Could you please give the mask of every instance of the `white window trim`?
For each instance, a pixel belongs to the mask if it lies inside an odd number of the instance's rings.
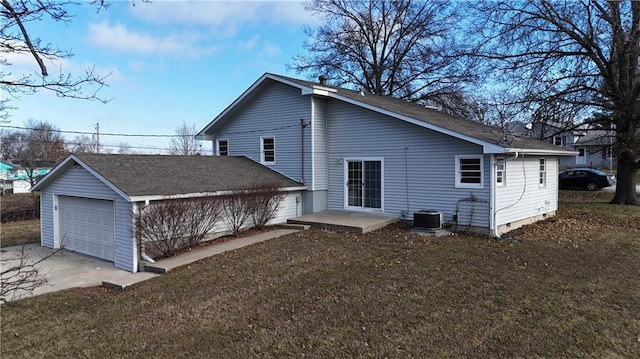
[[[482,155],[455,155],[455,188],[471,188],[480,189],[484,188],[484,160]],[[460,166],[460,159],[480,159],[480,183],[461,183]]]
[[[220,142],[222,141],[226,141],[227,143],[227,157],[229,154],[229,143],[230,143],[228,139],[217,139],[216,142],[216,155],[219,156],[220,156]]]
[[[385,174],[384,167],[385,169],[384,157],[347,157],[340,159],[343,164],[343,178],[345,183],[343,196],[344,198],[344,208],[350,210],[359,210],[367,212],[380,212],[384,213],[385,197]],[[381,208],[373,208],[358,206],[348,206],[348,195],[347,190],[348,186],[347,182],[348,174],[348,162],[352,162],[355,161],[379,161],[381,164]]]
[[[567,136],[565,135],[555,135],[552,140],[552,143],[557,146],[559,146],[566,147],[567,143]],[[559,140],[560,144],[555,143],[558,142],[555,140]]]
[[[273,165],[277,162],[275,160],[276,158],[276,151],[275,140],[275,136],[261,136],[260,139],[260,159],[262,164],[266,164]],[[265,161],[264,144],[264,140],[267,139],[272,139],[273,143],[274,161]]]
[[[547,165],[546,158],[542,157],[538,159],[538,168],[539,176],[538,180],[539,186],[540,188],[545,187],[546,187],[547,179]],[[541,165],[544,165],[543,169],[540,168]],[[543,161],[543,163],[540,162]]]
[[[506,178],[507,166],[507,162],[505,157],[497,157],[496,162],[495,171],[496,185],[499,186],[506,186]],[[502,171],[502,182],[498,182],[498,177],[499,179],[498,173]],[[499,169],[500,166],[502,166],[502,170]]]

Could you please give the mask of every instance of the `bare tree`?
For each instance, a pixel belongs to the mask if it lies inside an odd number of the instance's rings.
[[[64,158],[67,153],[62,135],[57,127],[45,121],[28,120],[25,124],[25,139],[27,142],[27,146],[19,158],[20,164],[25,170],[32,186],[36,182],[38,174],[35,170],[40,167],[46,167],[50,166]]]
[[[131,147],[128,143],[124,142],[120,142],[118,145],[117,153],[120,154],[127,154],[131,152]]]
[[[54,64],[60,60],[70,58],[73,53],[61,49],[36,36],[29,31],[29,23],[39,21],[45,18],[64,23],[70,22],[73,16],[69,11],[70,7],[82,5],[87,2],[68,0],[40,0],[36,1],[26,0],[0,0],[0,64],[4,66],[11,66],[10,56],[29,56],[33,59],[38,71],[30,74],[14,74],[4,71],[0,72],[0,88],[12,97],[17,98],[43,90],[52,92],[59,96],[64,97],[97,100],[104,102],[109,100],[98,97],[97,93],[105,84],[106,75],[98,74],[93,67],[86,69],[84,74],[77,76],[64,72],[61,67],[52,72],[47,66],[47,62]],[[11,108],[7,97],[0,102],[0,119],[6,118]],[[105,0],[94,0],[87,3],[102,9],[107,7]]]
[[[520,94],[519,101],[539,104],[543,107],[549,104],[572,107],[572,113],[604,111],[612,114],[612,126],[616,134],[614,149],[617,159],[617,185],[612,204],[638,204],[635,189],[637,171],[640,163],[640,2],[628,0],[612,1],[592,0],[559,1],[533,0],[529,1],[486,1],[477,4],[475,13],[471,14],[479,24],[468,37],[480,45],[473,53],[486,60],[494,71],[496,83],[509,83]],[[572,126],[580,125],[574,120]]]
[[[70,152],[81,153],[97,153],[97,145],[96,141],[92,138],[86,135],[77,135],[68,145]]]
[[[24,170],[32,185],[35,183],[39,175],[37,169],[43,167],[49,167],[66,156],[67,152],[65,146],[64,138],[61,134],[59,129],[50,123],[45,121],[29,120],[25,122],[25,127],[14,131],[6,131],[2,139],[2,143],[1,147],[3,157],[13,160],[13,162],[20,165]]]
[[[305,29],[309,39],[304,43],[305,54],[296,56],[289,68],[314,76],[327,75],[332,84],[389,96],[441,106],[445,109],[454,112],[460,100],[464,99],[462,84],[471,80],[475,73],[456,52],[458,43],[455,33],[458,18],[455,7],[448,1],[333,0],[315,0],[304,3],[306,8],[323,20],[317,29]]]
[[[7,160],[13,160],[17,158],[24,152],[27,145],[27,142],[24,135],[23,131],[13,131],[2,129],[4,130],[0,130],[0,158]]]
[[[188,125],[184,120],[181,125],[175,130],[176,135],[171,139],[170,145],[171,153],[177,155],[194,155],[199,153],[200,149],[200,142],[195,137],[198,131],[195,124]]]

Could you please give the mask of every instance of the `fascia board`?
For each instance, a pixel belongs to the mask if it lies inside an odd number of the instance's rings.
[[[66,159],[50,172],[40,181],[32,187],[31,191],[37,191],[46,186],[52,181],[54,180],[71,166],[73,162],[79,165],[88,172],[119,195],[125,200],[130,201],[129,196],[104,177],[95,171],[74,154],[70,154]]]
[[[229,190],[225,191],[206,192],[190,193],[183,194],[165,195],[153,195],[131,196],[130,199],[131,202],[152,201],[164,200],[171,199],[184,199],[193,198],[212,197],[228,195],[232,194],[236,191]],[[303,191],[308,188],[304,186],[300,186],[298,187],[287,187],[280,189],[285,192],[299,191]]]
[[[506,148],[506,153],[518,153],[527,155],[533,155],[564,156],[577,156],[579,151],[559,150],[534,149],[512,148]]]

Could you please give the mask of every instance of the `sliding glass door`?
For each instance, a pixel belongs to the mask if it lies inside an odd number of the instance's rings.
[[[347,209],[368,209],[377,210],[382,209],[383,187],[383,181],[382,160],[346,160],[345,164],[346,180],[345,204]]]

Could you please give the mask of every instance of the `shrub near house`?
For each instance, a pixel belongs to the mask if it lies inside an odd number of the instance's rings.
[[[279,207],[284,198],[284,194],[275,183],[263,183],[244,190],[237,190],[227,195],[190,199],[175,199],[153,204],[135,214],[135,220],[136,224],[135,233],[138,242],[157,256],[166,257],[173,256],[182,249],[195,247],[202,242],[230,232],[237,236],[244,230],[252,228],[262,229],[275,218]]]

